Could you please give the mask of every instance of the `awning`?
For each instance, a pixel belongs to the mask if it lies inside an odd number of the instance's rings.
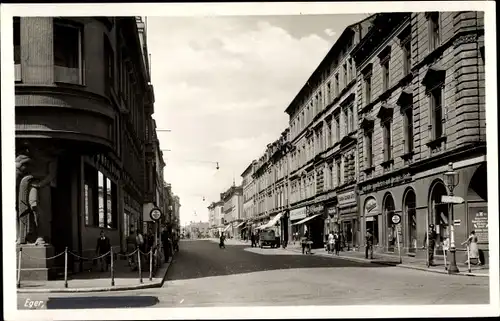
[[[311,220],[316,217],[320,215],[322,215],[322,213],[318,213],[320,214],[316,214],[312,216],[306,218],[296,223],[292,224],[293,225],[297,225],[302,224],[310,220]]]
[[[225,232],[226,231],[233,225],[229,224],[228,224],[223,231]]]
[[[242,222],[235,227],[236,228],[237,228],[241,226],[247,222]]]
[[[273,217],[273,219],[266,224],[263,225],[259,227],[259,229],[263,229],[273,227],[278,221],[281,218],[283,214],[281,213],[280,213]]]

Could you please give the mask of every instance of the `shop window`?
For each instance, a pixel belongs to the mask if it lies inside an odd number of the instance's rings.
[[[387,118],[383,120],[382,126],[383,130],[384,152],[384,161],[388,161],[392,159],[392,141],[391,132],[392,122],[392,118]]]
[[[371,87],[372,83],[371,71],[370,73],[365,75],[364,78],[364,89],[365,103],[366,105],[370,103],[371,103],[372,92]]]
[[[84,198],[83,202],[84,204],[84,215],[85,225],[90,226],[98,226],[98,191],[97,170],[90,165],[86,164],[84,168]]]
[[[103,172],[98,171],[98,194],[99,192],[98,201],[99,205],[98,216],[98,227],[103,228],[113,229],[117,227],[117,205],[116,184],[114,183],[102,173]]]
[[[372,216],[366,218],[366,232],[369,228],[372,232],[373,238],[373,244],[374,246],[379,244],[379,233],[378,220],[378,216]]]
[[[54,70],[55,81],[59,82],[75,84],[83,84],[83,62],[82,39],[83,27],[79,25],[56,19],[54,22],[54,58],[55,72]]]
[[[411,44],[411,39],[409,36],[409,38],[405,40],[402,44],[402,48],[403,68],[404,76],[408,75],[410,73],[411,69],[411,49],[412,51]]]

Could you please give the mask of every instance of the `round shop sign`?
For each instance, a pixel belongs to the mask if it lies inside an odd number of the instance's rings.
[[[161,210],[157,208],[153,208],[150,213],[150,216],[152,220],[156,220],[155,221],[160,219],[162,215],[162,214]]]
[[[401,221],[401,216],[398,214],[394,214],[392,217],[392,222],[395,224],[399,224]]]

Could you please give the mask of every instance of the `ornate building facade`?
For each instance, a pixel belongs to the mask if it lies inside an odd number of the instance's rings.
[[[449,236],[450,225],[454,225],[457,244],[466,239],[469,232],[475,228],[481,250],[488,250],[487,229],[483,218],[487,212],[486,167],[486,136],[484,90],[484,29],[482,12],[425,12],[420,13],[378,14],[374,21],[374,26],[354,51],[357,70],[357,99],[359,114],[358,151],[361,231],[371,228],[375,236],[377,250],[384,252],[394,252],[397,238],[403,246],[403,255],[426,256],[419,248],[423,247],[427,224],[434,224],[442,241]],[[462,204],[451,205],[444,202],[441,197],[450,194],[444,173],[449,170],[449,162],[458,174],[459,183],[453,193],[464,200]],[[396,227],[392,222],[393,215],[400,215],[403,221]],[[465,259],[465,253],[458,244],[458,260]],[[453,206],[454,220],[448,212]]]

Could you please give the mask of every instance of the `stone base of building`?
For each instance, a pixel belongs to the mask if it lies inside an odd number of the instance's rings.
[[[46,260],[49,258],[55,256],[54,247],[50,246],[40,246],[28,244],[26,245],[17,246],[16,265],[16,272],[18,274],[20,249],[22,250],[21,265],[21,280],[52,280],[56,278],[57,272],[54,266],[54,259]]]

